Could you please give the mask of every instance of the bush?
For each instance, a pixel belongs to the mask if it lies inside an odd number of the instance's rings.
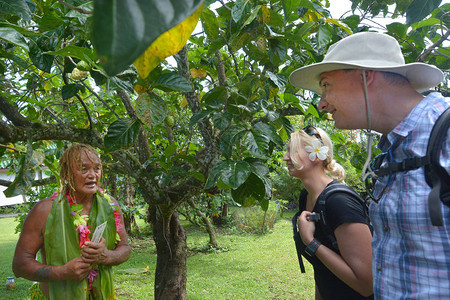
[[[240,208],[234,211],[232,215],[238,229],[238,230],[249,233],[256,233],[263,234],[273,229],[278,209],[277,204],[271,201],[268,210],[265,212],[258,206]]]

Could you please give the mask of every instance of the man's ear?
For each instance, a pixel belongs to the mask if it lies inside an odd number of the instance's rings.
[[[380,73],[379,71],[369,70],[361,70],[361,81],[364,82],[364,74],[362,73],[365,73],[367,87],[369,87],[374,82],[376,78]]]

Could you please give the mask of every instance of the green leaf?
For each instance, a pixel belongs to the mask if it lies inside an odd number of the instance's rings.
[[[234,201],[240,204],[245,207],[255,204],[255,200],[260,200],[264,199],[265,195],[265,189],[264,182],[259,178],[253,174],[250,174],[246,181],[236,189],[231,189],[231,194]]]
[[[212,115],[211,119],[216,127],[220,130],[223,130],[227,128],[231,123],[232,118],[232,114],[227,112],[216,112]]]
[[[388,31],[393,33],[399,37],[403,39],[406,39],[407,37],[407,31],[409,27],[407,25],[397,22],[393,22],[395,23],[388,24],[387,27]]]
[[[24,0],[0,0],[0,12],[4,14],[10,14],[15,15],[20,17],[25,21],[30,21],[31,19],[32,13],[26,1]]]
[[[31,60],[36,67],[41,70],[47,73],[51,73],[51,68],[53,64],[54,56],[50,55],[44,53],[40,47],[37,45],[45,38],[37,38],[39,39],[35,42],[36,41],[30,41],[29,48],[29,55]]]
[[[230,160],[222,160],[217,163],[209,172],[209,174],[205,185],[205,189],[209,189],[213,186],[224,171],[231,169],[234,162]]]
[[[275,39],[269,39],[269,50],[268,52],[270,61],[276,66],[278,66],[285,58],[287,54],[287,51],[285,47],[279,40]]]
[[[285,75],[281,74],[275,74],[269,71],[267,71],[267,74],[272,82],[281,89],[281,88],[285,87],[288,81],[288,79]]]
[[[223,171],[220,177],[221,177],[222,181],[232,188],[235,189],[242,185],[250,175],[252,170],[250,165],[247,162],[243,161],[238,161],[238,162],[231,165],[231,168],[227,169]]]
[[[207,35],[210,40],[213,40],[217,38],[219,34],[219,26],[217,18],[215,14],[209,9],[204,9],[201,16],[201,19],[203,27]]]
[[[406,24],[409,25],[421,21],[427,17],[434,9],[438,8],[441,2],[441,0],[414,0],[409,6],[406,11]]]
[[[241,27],[241,30],[246,26],[250,24],[258,15],[260,8],[261,10],[261,5],[259,5],[257,6],[252,8],[252,12],[248,18],[246,20]]]
[[[265,133],[270,140],[271,141],[278,146],[281,147],[283,146],[283,142],[281,138],[277,133],[275,128],[271,124],[260,122],[259,122],[254,125],[254,128],[259,129],[260,131]]]
[[[217,110],[221,110],[224,105],[226,101],[227,94],[227,90],[226,88],[222,86],[218,86],[211,90],[206,93],[202,98],[202,103],[211,108]]]
[[[6,27],[0,27],[0,38],[13,44],[19,46],[23,48],[27,51],[29,51],[29,48],[25,39],[23,35],[16,31],[15,29]]]
[[[191,83],[185,78],[179,74],[174,72],[170,72],[172,73],[165,73],[160,76],[155,82],[153,86],[153,87],[158,88],[164,91],[174,91],[191,92],[193,91]]]
[[[151,128],[152,125],[151,120],[152,120],[151,115],[151,104],[150,95],[147,93],[141,93],[136,100],[135,109],[137,115],[141,122]]]
[[[204,0],[190,0],[192,1],[178,0],[163,1],[157,0],[124,0],[120,1],[100,0],[94,1],[93,34],[93,41],[99,57],[101,59],[108,74],[115,75],[129,66],[162,34],[183,21],[197,10]]]
[[[267,152],[269,148],[269,144],[270,140],[266,134],[262,131],[257,129],[252,129],[250,133],[245,140],[245,144],[247,149],[250,153],[256,157],[265,158],[267,157]]]
[[[83,87],[82,85],[78,84],[67,84],[69,85],[64,85],[61,89],[62,99],[65,100],[71,98],[77,94]]]
[[[189,122],[188,127],[192,127],[198,123],[200,121],[207,117],[210,113],[210,112],[205,110],[201,110],[197,112],[196,112],[191,118]]]
[[[162,123],[166,117],[167,115],[167,111],[166,104],[163,99],[158,96],[155,94],[150,94],[150,110],[151,122],[152,126],[156,126]]]
[[[248,8],[247,5],[249,4],[249,0],[237,0],[231,11],[231,14],[234,21],[239,24],[243,18],[248,12],[250,9],[250,4]]]
[[[77,58],[81,60],[85,60],[85,56],[89,57],[92,61],[96,61],[97,59],[96,53],[92,50],[88,48],[84,47],[74,46],[76,45],[72,45],[65,47],[56,51],[52,51],[46,52],[43,54],[48,54],[66,57],[67,56],[73,57]]]
[[[329,26],[321,25],[323,26],[319,26],[319,29],[317,33],[317,39],[318,47],[321,48],[327,46],[332,40],[333,33]]]
[[[18,165],[18,169],[16,172],[15,177],[13,181],[9,187],[3,192],[6,197],[12,197],[20,195],[24,195],[31,185],[31,183],[34,179],[35,175],[34,171],[30,170],[27,170],[27,161],[26,157],[30,154],[27,153],[20,156]]]
[[[111,152],[123,149],[127,149],[133,145],[137,139],[140,129],[140,122],[136,119],[124,119],[126,118],[115,121],[108,127],[108,131],[104,139],[105,152]]]
[[[38,22],[40,26],[39,28],[41,32],[44,32],[53,30],[59,27],[64,24],[64,21],[57,15],[55,11],[47,11]]]
[[[227,129],[222,135],[220,139],[220,147],[219,145],[220,150],[223,154],[226,157],[230,157],[232,153],[232,149],[235,143],[239,141],[248,131],[243,127],[238,125],[234,125]]]
[[[310,114],[311,115],[312,115],[317,118],[320,118],[318,112],[316,108],[313,104],[310,104],[306,112],[306,115]]]

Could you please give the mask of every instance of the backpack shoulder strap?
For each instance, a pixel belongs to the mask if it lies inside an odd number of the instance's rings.
[[[428,197],[429,210],[431,221],[434,226],[443,226],[442,212],[440,206],[440,201],[450,207],[450,176],[444,168],[440,164],[439,159],[442,146],[450,126],[450,106],[440,115],[432,129],[427,148],[427,157],[429,157],[430,163],[426,165],[424,169],[426,182],[432,189]]]
[[[334,236],[333,232],[330,227],[327,223],[326,216],[326,202],[330,196],[336,193],[345,193],[350,195],[357,199],[364,205],[365,209],[365,213],[368,218],[367,206],[365,202],[358,193],[357,193],[350,187],[346,185],[342,184],[338,182],[334,182],[328,185],[321,194],[317,200],[318,209],[319,213],[319,222],[321,222],[328,238],[332,245],[333,250],[338,251],[338,247],[337,242]]]

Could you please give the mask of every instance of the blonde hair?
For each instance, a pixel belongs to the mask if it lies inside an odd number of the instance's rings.
[[[343,167],[333,159],[333,146],[332,142],[327,133],[320,128],[315,127],[317,130],[322,140],[323,145],[328,147],[327,157],[323,162],[323,166],[325,170],[332,178],[341,182],[344,182],[345,176],[345,171]],[[319,139],[313,135],[309,135],[302,130],[300,130],[295,132],[291,133],[290,146],[290,156],[294,166],[298,170],[303,168],[302,164],[302,160],[299,154],[300,147],[312,146],[312,141]]]
[[[82,158],[81,160],[82,153],[91,154],[98,157],[100,162],[100,167],[102,167],[100,159],[100,156],[96,150],[90,146],[85,144],[74,144],[65,150],[59,161],[60,165],[60,187],[59,189],[61,194],[68,192],[71,197],[75,202],[74,193],[75,189],[74,176],[74,166],[79,169],[82,167]],[[90,156],[88,155],[86,156],[92,161]]]

